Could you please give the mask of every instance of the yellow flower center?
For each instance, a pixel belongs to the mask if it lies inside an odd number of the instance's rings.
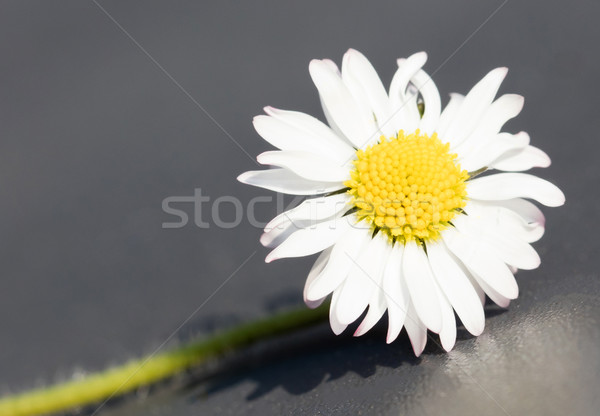
[[[419,241],[435,240],[439,238],[440,232],[449,226],[451,221],[466,204],[466,181],[469,177],[467,170],[462,170],[456,159],[458,155],[449,153],[449,143],[443,144],[438,138],[435,132],[431,137],[416,130],[413,134],[405,135],[401,129],[397,137],[389,138],[382,136],[379,143],[357,151],[350,180],[344,182],[352,196],[358,218],[371,224],[375,230],[380,230],[386,233],[392,241],[405,242],[415,240]]]

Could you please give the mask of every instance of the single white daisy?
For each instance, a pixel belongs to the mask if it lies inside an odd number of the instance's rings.
[[[456,339],[455,311],[465,328],[476,337],[483,332],[485,294],[502,308],[518,296],[518,287],[513,274],[519,269],[535,269],[541,261],[531,244],[544,234],[544,215],[528,198],[550,207],[563,205],[565,197],[556,186],[533,175],[518,172],[550,165],[550,159],[543,151],[530,145],[528,134],[499,132],[505,122],[519,114],[524,101],[521,95],[507,94],[493,100],[508,69],[494,68],[465,95],[453,94],[443,112],[437,86],[422,69],[428,56],[423,51],[397,61],[398,67],[387,93],[371,63],[359,52],[351,49],[344,55],[341,72],[332,60],[312,60],[308,69],[318,91],[329,126],[307,114],[265,107],[266,115],[255,116],[254,127],[265,140],[280,150],[259,154],[257,161],[277,168],[247,172],[239,176],[240,182],[287,194],[315,196],[270,221],[260,242],[274,248],[265,261],[321,253],[309,273],[303,296],[308,307],[317,307],[331,292],[330,325],[337,335],[369,309],[354,335],[366,334],[387,311],[389,323],[387,342],[395,340],[404,325],[417,357],[423,352],[427,339],[427,329],[439,334],[443,349],[451,351]],[[507,172],[473,178],[478,174],[491,169]]]

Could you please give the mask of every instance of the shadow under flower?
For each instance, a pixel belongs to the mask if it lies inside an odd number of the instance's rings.
[[[355,379],[354,383],[368,382],[370,378],[383,369],[394,370],[404,367],[403,371],[414,374],[423,361],[429,366],[432,361],[428,358],[441,357],[445,360],[446,354],[440,346],[438,336],[432,333],[425,349],[420,358],[415,357],[408,336],[404,330],[393,344],[386,344],[387,319],[385,316],[374,328],[362,337],[356,338],[352,336],[360,319],[339,336],[334,335],[326,322],[271,339],[267,339],[244,349],[233,351],[221,358],[209,361],[198,367],[153,385],[111,400],[106,406],[116,415],[134,413],[137,405],[141,410],[150,408],[157,403],[170,403],[173,399],[186,401],[190,406],[245,384],[245,401],[250,402],[258,400],[279,388],[291,395],[299,396],[318,390],[320,386],[342,379]],[[187,336],[206,332],[215,327],[223,328],[228,323],[241,321],[241,317],[233,314],[225,316],[206,316],[189,323],[179,338],[179,342],[186,342]],[[280,296],[278,302],[267,302],[264,307],[273,313],[300,305],[292,297]],[[473,337],[460,325],[457,329],[457,342],[467,341]],[[486,304],[486,318],[502,314],[506,310]],[[71,413],[78,415],[92,407]],[[142,402],[136,400],[146,397]]]
[[[445,354],[436,334],[430,333],[427,346],[420,358],[415,357],[405,329],[394,343],[386,345],[387,318],[384,317],[370,332],[358,338],[352,336],[362,318],[352,325],[341,336],[334,336],[327,322],[322,324],[281,337],[263,342],[239,352],[234,353],[217,364],[211,375],[204,371],[190,377],[185,390],[192,392],[192,400],[212,395],[246,381],[251,381],[256,386],[246,397],[247,402],[258,399],[279,387],[293,395],[301,395],[311,391],[323,383],[327,383],[341,378],[350,373],[357,374],[360,378],[367,379],[376,373],[378,367],[396,369],[404,365],[414,366],[419,364],[424,356]],[[485,306],[487,318],[502,314],[505,310],[489,304]],[[472,339],[471,335],[460,324],[457,329],[457,341]],[[282,306],[268,302],[267,309],[273,311]],[[290,302],[284,302],[287,308]]]
[[[244,381],[249,380],[255,383],[256,388],[245,398],[250,401],[257,399],[279,387],[291,394],[296,395],[307,393],[320,385],[340,378],[349,373],[354,373],[363,378],[367,378],[374,375],[378,366],[397,368],[404,364],[415,365],[420,361],[414,356],[408,340],[403,338],[392,345],[385,344],[384,322],[362,338],[353,338],[351,328],[347,334],[335,337],[326,323],[278,340],[269,341],[241,353],[222,366],[218,374],[207,379],[192,380],[188,387],[192,388],[200,383],[204,384],[203,394],[210,395]]]
[[[279,387],[294,395],[300,395],[311,391],[321,384],[334,381],[352,372],[365,380],[376,373],[378,367],[387,367],[395,369],[403,365],[417,365],[421,359],[414,356],[408,337],[404,334],[392,345],[385,344],[386,321],[384,320],[367,334],[359,338],[352,337],[354,328],[349,328],[345,334],[337,337],[332,333],[327,323],[278,339],[267,341],[235,355],[226,360],[212,376],[192,378],[187,387],[193,390],[202,385],[201,392],[196,397],[211,395],[245,381],[252,381],[257,387],[247,395],[246,400],[251,401],[259,398]],[[431,344],[425,354],[443,353],[435,344]]]

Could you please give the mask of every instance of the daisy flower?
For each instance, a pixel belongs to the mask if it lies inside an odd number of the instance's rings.
[[[428,58],[424,51],[397,61],[398,67],[387,92],[371,63],[360,52],[351,49],[344,55],[341,72],[332,60],[312,60],[308,69],[319,94],[328,125],[307,114],[265,107],[266,114],[255,117],[254,126],[260,135],[279,150],[266,152],[257,157],[258,162],[274,168],[240,174],[238,181],[281,193],[312,196],[298,206],[277,216],[266,227],[260,243],[272,248],[265,261],[320,253],[307,278],[303,296],[308,307],[315,308],[331,293],[330,326],[337,335],[366,312],[354,335],[363,335],[388,312],[387,343],[393,342],[405,327],[416,355],[420,356],[427,342],[427,330],[438,333],[444,350],[452,350],[456,337],[455,312],[466,329],[475,336],[483,333],[485,295],[503,308],[519,295],[514,273],[519,269],[535,269],[541,260],[531,245],[544,234],[544,215],[529,199],[551,207],[563,205],[565,197],[556,186],[533,175],[519,172],[551,164],[548,155],[530,144],[528,134],[500,132],[505,122],[519,114],[524,101],[521,95],[507,94],[494,99],[508,69],[494,68],[465,95],[453,94],[443,112],[436,84],[422,68]]]

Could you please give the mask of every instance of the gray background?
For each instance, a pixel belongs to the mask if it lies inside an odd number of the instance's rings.
[[[508,125],[510,131],[528,130],[534,143],[552,156],[553,166],[539,173],[565,190],[567,205],[547,210],[547,234],[536,246],[544,261],[538,270],[518,273],[521,296],[505,311],[489,306],[485,333],[476,340],[460,331],[456,348],[447,355],[430,343],[421,359],[414,359],[405,334],[393,345],[385,345],[385,321],[364,338],[333,337],[326,325],[249,351],[246,357],[209,377],[194,377],[186,388],[160,387],[144,400],[141,393],[102,408],[105,415],[280,414],[594,414],[599,405],[600,353],[597,216],[599,211],[598,118],[598,1],[584,1],[494,1],[270,2],[104,1],[100,4],[140,46],[136,45],[93,1],[2,1],[0,23],[0,392],[7,393],[66,379],[77,372],[101,369],[154,350],[247,259],[251,258],[176,335],[169,345],[245,320],[253,319],[301,303],[301,288],[312,259],[282,260],[266,266],[258,229],[245,222],[233,229],[187,227],[162,230],[161,223],[174,219],[161,211],[161,200],[172,195],[192,195],[196,187],[209,196],[237,195],[243,202],[270,193],[236,183],[236,175],[255,166],[245,153],[199,108],[199,104],[252,156],[269,148],[252,129],[251,120],[266,104],[323,116],[307,70],[309,59],[329,57],[339,62],[349,46],[366,53],[387,85],[394,71],[396,58],[424,49],[430,54],[427,65],[444,97],[454,91],[464,93],[490,69],[507,65],[511,71],[500,92],[518,92],[526,97],[525,110]],[[276,211],[275,203],[260,205],[259,219],[268,220]],[[225,210],[223,218],[233,218],[233,212]]]

